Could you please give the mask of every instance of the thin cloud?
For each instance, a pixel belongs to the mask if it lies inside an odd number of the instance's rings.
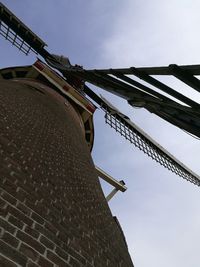
[[[153,163],[149,163],[145,156],[138,161],[139,153],[131,151],[122,144],[117,153],[117,141],[113,140],[115,148],[113,149],[114,155],[109,154],[111,166],[115,169],[115,173],[126,173],[129,186],[128,191],[123,195],[124,201],[124,207],[118,203],[117,196],[111,204],[112,211],[118,213],[128,241],[130,251],[136,266],[160,266],[165,267],[170,266],[174,267],[181,266],[198,266],[200,259],[198,255],[199,232],[198,228],[200,208],[198,204],[200,200],[199,188],[185,182]],[[105,65],[115,67],[167,65],[171,63],[184,64],[196,64],[200,62],[199,50],[200,40],[198,36],[200,19],[199,14],[200,3],[196,1],[124,1],[121,7],[121,13],[116,16],[113,22],[113,28],[108,38],[102,42],[102,55],[101,60]],[[149,113],[140,110],[128,109],[126,105],[114,99],[119,109],[126,109],[128,115],[165,147],[192,169],[200,174],[199,159],[200,141],[194,139],[177,128]],[[180,83],[168,80],[167,82],[191,96],[196,97],[195,93],[188,92],[188,88],[180,87]],[[117,154],[119,159],[117,162]]]
[[[199,13],[200,1],[157,1],[133,0],[118,1],[114,0],[82,1],[70,1],[63,0],[55,1],[51,0],[21,1],[16,4],[13,0],[3,1],[24,21],[49,44],[50,51],[70,56],[73,62],[83,62],[85,66],[98,67],[120,67],[176,64],[192,64],[200,62],[199,48],[200,44],[199,31],[200,18]],[[118,193],[110,203],[113,214],[118,217],[125,233],[131,255],[136,266],[145,267],[156,267],[199,266],[199,217],[200,211],[199,204],[200,200],[198,188],[176,176],[154,162],[106,126],[100,114],[95,116],[95,144],[93,152],[94,162],[116,178],[124,179],[128,187],[126,194]],[[133,109],[117,97],[112,97],[107,93],[102,93],[107,97],[121,110],[171,152],[192,169],[200,173],[199,156],[199,141],[190,137],[179,129],[143,110]],[[36,57],[26,57],[0,39],[1,67],[16,65],[32,64]]]

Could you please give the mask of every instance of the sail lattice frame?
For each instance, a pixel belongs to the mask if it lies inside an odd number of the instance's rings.
[[[172,155],[161,146],[157,143],[137,126],[128,119],[123,118],[120,114],[111,112],[107,109],[105,112],[105,122],[112,128],[136,147],[142,151],[158,163],[174,173],[196,185],[200,187],[200,177],[194,173],[181,162]]]
[[[174,64],[166,67],[153,67],[137,68],[133,67],[124,69],[118,69],[86,70],[77,66],[66,66],[62,64],[44,48],[46,44],[10,11],[0,1],[0,34],[25,54],[27,54],[31,51],[40,55],[54,68],[60,71],[65,78],[77,78],[82,82],[88,82],[117,95],[127,100],[130,105],[144,108],[171,123],[183,129],[200,138],[200,104],[195,101],[158,80],[152,76],[159,75],[169,75],[175,77],[198,92],[200,92],[200,80],[194,75],[200,75],[200,65],[180,66]],[[86,94],[99,104],[106,113],[106,122],[113,128],[137,147],[153,159],[168,169],[189,181],[199,186],[200,184],[200,177],[194,173],[167,151],[157,143],[124,115],[101,99],[84,85],[84,90]],[[144,84],[135,80],[134,76],[146,83]]]
[[[26,55],[28,55],[30,51],[35,52],[33,53],[37,54],[37,52],[21,38],[17,35],[17,33],[11,30],[4,22],[0,20],[0,35],[1,35],[7,40],[11,43]]]

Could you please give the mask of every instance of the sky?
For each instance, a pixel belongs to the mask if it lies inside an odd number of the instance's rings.
[[[170,0],[166,1],[156,0],[108,0],[17,0],[1,1],[6,5],[24,22],[48,44],[48,52],[67,55],[73,64],[83,65],[85,69],[100,68],[110,68],[153,66],[159,66],[171,64],[200,64],[200,43],[199,31],[200,19],[199,13],[200,2],[193,0]],[[95,129],[95,141],[92,154],[95,164],[119,180],[124,180],[128,189],[125,193],[118,193],[109,203],[113,215],[117,216],[124,231],[128,245],[130,254],[136,267],[180,267],[199,267],[200,259],[199,247],[200,235],[200,188],[184,180],[157,164],[125,140],[106,125],[105,125],[102,111],[97,110],[94,117]],[[200,174],[199,154],[200,150],[200,141],[194,138],[172,125],[142,109],[135,109],[119,98],[99,89],[93,89],[107,98],[164,147],[196,173]],[[7,42],[0,38],[0,67],[32,64],[36,59],[34,55],[26,57]],[[171,86],[200,102],[199,97],[192,90],[171,78],[165,77],[164,81]],[[106,195],[112,189],[102,183]]]

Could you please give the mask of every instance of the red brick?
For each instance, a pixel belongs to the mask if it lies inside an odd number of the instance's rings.
[[[29,196],[26,196],[25,201],[25,205],[30,209],[34,211],[35,211],[35,201],[30,201],[27,197]]]
[[[25,200],[25,204],[34,211],[41,217],[44,217],[44,219],[47,213],[47,208],[43,205],[44,206],[38,205],[36,203],[36,199],[37,199],[36,197],[34,202],[28,199],[28,198]]]
[[[65,243],[63,246],[63,250],[71,256],[78,260],[79,261],[84,265],[86,264],[86,260],[85,257],[78,252],[77,252],[69,246],[68,247]],[[56,248],[56,253],[60,254],[59,253],[59,248]]]
[[[11,206],[9,206],[8,209],[10,214],[11,214],[17,218],[22,222],[30,226],[33,224],[33,220],[32,220],[19,210]]]
[[[70,258],[69,264],[74,267],[79,267],[83,264],[79,264],[81,263],[79,262],[75,259],[71,257]]]
[[[28,218],[34,221],[33,228],[60,247],[67,245],[65,253],[75,260],[73,264],[79,263],[86,267],[96,259],[96,267],[106,266],[106,260],[110,259],[110,266],[120,267],[120,261],[127,267],[132,266],[128,251],[119,229],[112,223],[113,219],[100,187],[92,161],[80,124],[79,116],[69,102],[67,106],[62,105],[66,100],[51,88],[41,89],[46,95],[37,92],[35,84],[32,80],[28,86],[19,82],[0,80],[0,130],[3,142],[3,150],[0,156],[0,162],[11,164],[10,168],[0,168],[0,182],[4,190],[15,198],[23,202],[24,207],[30,208],[34,213],[40,215],[39,219]],[[49,252],[48,256],[58,261],[62,261],[61,265],[69,266],[55,251],[53,255]],[[52,225],[56,231],[42,227],[45,221]],[[30,235],[26,234],[35,241],[36,235],[28,229]],[[10,217],[10,221],[16,224],[17,213],[15,217]],[[17,208],[25,215],[29,215],[25,209]],[[35,250],[26,238],[25,244]],[[15,146],[8,146],[8,140],[14,142]],[[57,229],[61,235],[56,236]],[[4,176],[7,179],[3,185]],[[26,266],[26,264],[19,264],[19,266]],[[4,208],[3,215],[7,214]],[[60,220],[65,217],[64,223]],[[28,225],[22,223],[22,227]],[[95,235],[89,234],[95,231]],[[75,241],[69,243],[69,240]]]
[[[49,215],[49,219],[53,225],[56,221],[56,223],[60,223],[61,219],[62,221],[61,216],[62,218],[61,210],[59,211],[51,205],[50,207],[48,217]]]
[[[56,251],[55,251],[57,255],[60,255],[58,256],[62,258],[66,261],[70,260],[69,259],[69,254],[68,254],[63,250],[58,247],[56,247]]]
[[[16,228],[12,226],[12,225],[7,222],[7,220],[5,220],[2,218],[0,218],[0,227],[1,227],[7,231],[13,234],[14,233]]]
[[[2,194],[2,198],[6,200],[8,202],[13,205],[15,205],[17,201],[18,200],[11,195],[4,191]]]
[[[46,229],[47,229],[52,233],[56,235],[58,233],[58,229],[53,226],[52,223],[45,223],[45,225],[44,225]]]
[[[23,255],[27,255],[26,256],[34,261],[36,261],[38,257],[39,254],[33,249],[29,246],[23,243],[20,245],[20,251]]]
[[[26,257],[16,250],[11,247],[1,240],[0,239],[0,244],[1,252],[4,256],[10,259],[16,263],[17,263],[22,266],[26,266],[27,259],[26,258]]]
[[[0,198],[0,216],[2,211],[3,212],[6,208],[8,205],[6,201],[4,199]]]
[[[14,181],[12,182],[9,180],[7,178],[3,184],[1,184],[1,186],[4,190],[8,192],[13,196],[15,196],[17,187],[16,186],[14,183]]]
[[[14,225],[18,228],[22,229],[24,225],[24,223],[23,223],[17,218],[11,215],[10,215],[8,219],[8,222]]]
[[[62,240],[66,245],[68,243],[69,235],[65,235],[67,234],[63,231],[62,232],[60,231],[58,235],[59,239]]]
[[[45,247],[42,245],[36,240],[27,234],[23,233],[22,231],[18,230],[16,237],[33,248],[40,253],[43,254],[45,250]]]
[[[7,204],[7,203],[1,196],[0,198],[0,208],[4,208]]]
[[[41,216],[43,217],[47,217],[46,216],[48,212],[48,207],[47,209],[46,205],[44,205],[41,203],[37,203],[35,206],[34,210]]]
[[[43,225],[45,221],[44,220],[42,217],[34,212],[33,212],[31,216],[31,218],[40,224]]]
[[[24,174],[22,173],[18,174],[15,174],[16,178],[17,178],[16,183],[17,187],[18,186],[27,193],[26,196],[28,199],[32,201],[33,199],[34,201],[34,187],[29,183],[30,184],[24,183]]]
[[[5,218],[8,214],[8,208],[7,207],[3,207],[1,208],[0,209],[0,217]]]
[[[27,267],[38,267],[38,264],[35,263],[30,260],[29,260],[26,266]],[[41,265],[41,267],[42,267],[42,266]]]
[[[35,224],[35,229],[45,236],[49,239],[54,243],[58,245],[58,246],[61,245],[62,245],[62,241],[49,231],[40,225],[39,224]]]
[[[54,253],[48,250],[47,253],[47,258],[53,262],[60,267],[66,267],[67,265],[67,263],[61,259],[62,258],[58,256]]]
[[[13,262],[12,262],[6,258],[1,255],[0,256],[0,266],[3,267],[17,267],[18,265]]]
[[[18,244],[19,244],[19,240],[14,237],[14,236],[7,232],[4,232],[4,233],[1,239],[5,242],[13,247],[17,248]]]
[[[44,236],[42,234],[39,241],[46,247],[52,250],[54,249],[55,246],[56,245]]]
[[[39,232],[28,226],[26,226],[24,231],[31,236],[36,239],[38,239],[38,238],[40,234]]]
[[[29,194],[20,187],[17,187],[17,192],[15,193],[15,197],[22,202],[24,202],[25,198],[26,199],[28,195]]]
[[[26,206],[20,202],[19,201],[17,205],[17,209],[18,209],[24,213],[25,215],[29,216],[31,212],[31,210]]]
[[[45,257],[40,256],[38,263],[41,267],[52,267],[55,265],[53,263],[44,258]]]

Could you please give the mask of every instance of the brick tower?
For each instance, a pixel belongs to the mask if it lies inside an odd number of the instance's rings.
[[[101,189],[90,153],[85,132],[85,128],[80,109],[76,104],[57,90],[55,84],[49,82],[31,67],[25,68],[13,68],[0,71],[0,177],[1,181],[0,198],[0,266],[36,266],[49,267],[54,266],[123,267],[129,267],[133,266],[121,228],[113,218]]]

